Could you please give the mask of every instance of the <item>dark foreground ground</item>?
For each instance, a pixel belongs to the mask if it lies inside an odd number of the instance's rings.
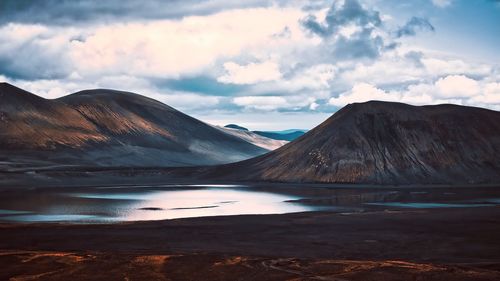
[[[101,225],[39,224],[0,224],[0,280],[500,280],[500,207],[462,208],[404,211],[375,210],[361,213],[341,213],[319,212],[280,215],[211,217]]]

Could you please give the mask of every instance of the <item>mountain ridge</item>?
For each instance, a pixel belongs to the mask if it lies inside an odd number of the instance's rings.
[[[42,98],[4,82],[0,87],[0,96],[2,100],[0,107],[0,149],[10,151],[4,154],[8,159],[19,157],[26,159],[34,158],[63,163],[74,163],[102,165],[161,166],[180,166],[221,164],[250,158],[268,151],[229,134],[220,131],[209,125],[160,102],[134,93],[105,89],[84,90],[61,98],[51,100]]]
[[[364,103],[350,104],[341,109],[324,122],[296,140],[276,150],[249,160],[208,169],[204,175],[208,178],[231,180],[238,179],[256,181],[345,183],[381,184],[458,183],[500,182],[500,138],[500,112],[479,108],[446,104],[442,105],[416,106],[399,103],[372,101]]]

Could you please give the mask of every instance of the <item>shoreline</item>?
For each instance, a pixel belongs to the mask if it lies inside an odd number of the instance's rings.
[[[379,206],[366,207],[362,212],[317,211],[281,214],[213,216],[146,221],[136,221],[90,224],[32,222],[0,223],[0,281],[12,278],[42,280],[94,280],[158,280],[266,280],[413,280],[418,277],[424,280],[500,280],[500,205],[486,207],[417,209]],[[500,190],[494,186],[463,186],[452,195],[443,195],[450,191],[458,190],[456,186],[381,187],[287,184],[257,184],[245,187],[256,191],[295,194],[312,205],[322,204],[334,197],[338,199],[333,203],[343,206],[359,206],[366,200],[379,200],[378,194],[398,190],[400,198],[422,198],[428,190],[428,201],[446,197],[450,202],[487,195],[491,198],[500,198]],[[116,192],[167,189],[164,183],[151,186],[143,184],[106,185]],[[14,192],[35,192],[50,189],[61,191],[75,186],[0,189],[4,195]],[[102,185],[78,186],[83,190],[99,189]],[[190,182],[196,186],[206,184]]]

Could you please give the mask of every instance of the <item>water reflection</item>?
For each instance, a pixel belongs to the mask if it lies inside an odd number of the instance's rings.
[[[96,222],[127,221],[156,220],[192,217],[250,214],[272,214],[311,211],[319,208],[300,204],[287,203],[286,200],[294,200],[298,197],[264,192],[259,192],[239,189],[216,187],[205,188],[196,185],[196,189],[180,190],[139,190],[123,192],[118,189],[111,190],[95,189],[91,192],[58,192],[51,194],[40,194],[42,198],[32,199],[37,203],[31,206],[20,203],[18,207],[23,206],[24,210],[4,210],[0,215],[0,220],[25,222],[32,221],[44,222],[51,221]]]
[[[345,212],[379,211],[386,209],[397,209],[418,208],[425,209],[475,207],[490,207],[500,205],[500,187],[469,187],[465,188],[449,187],[440,188],[426,187],[383,187],[377,188],[359,187],[294,185],[255,185],[250,186],[234,185],[178,185],[166,184],[158,186],[143,185],[131,186],[48,188],[33,190],[0,190],[0,221],[35,222],[64,222],[91,223],[170,219],[190,217],[237,215],[248,214],[271,214],[326,210]]]

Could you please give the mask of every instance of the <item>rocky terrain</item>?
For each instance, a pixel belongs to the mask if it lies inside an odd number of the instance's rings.
[[[160,102],[132,93],[104,89],[83,91],[54,100],[47,100],[6,83],[0,83],[0,166],[52,165],[125,166],[175,166],[208,165],[233,162],[253,157],[264,153],[269,150],[254,145],[240,138],[224,132],[178,111]]]
[[[296,140],[268,154],[241,162],[207,169],[199,172],[208,178],[230,180],[297,182],[356,183],[382,184],[489,183],[500,183],[500,112],[477,108],[454,105],[414,106],[398,103],[371,101],[371,102],[350,104],[340,110],[323,123]]]

